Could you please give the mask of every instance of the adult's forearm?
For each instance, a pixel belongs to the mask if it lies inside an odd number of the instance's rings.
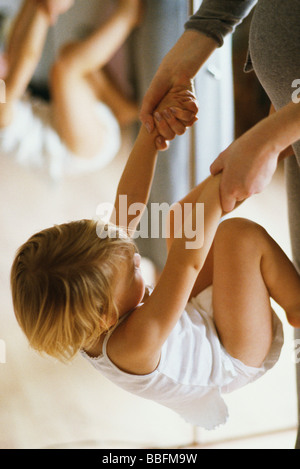
[[[254,194],[261,193],[270,182],[276,170],[279,161],[284,157],[288,157],[292,154],[290,146],[300,140],[300,104],[296,104],[292,102],[280,110],[261,121],[236,140],[223,152],[219,156],[214,162],[211,167],[211,173],[214,174],[222,173],[221,192],[222,207],[225,212],[230,212],[236,205],[237,201],[245,200]]]
[[[186,30],[196,30],[201,32],[214,39],[220,47],[223,44],[224,38],[227,34],[232,33],[237,25],[246,17],[257,2],[257,0],[203,0],[200,8],[188,21],[185,26]]]
[[[217,44],[214,40],[199,32],[195,31],[186,31],[177,42],[163,60],[144,98],[140,115],[141,120],[145,125],[150,133],[152,132],[155,126],[152,114],[162,100],[172,88],[179,87],[186,90],[190,90],[193,88],[192,81],[198,71],[211,54],[216,49]],[[162,130],[158,127],[159,133],[167,139]]]
[[[254,132],[257,139],[261,141],[262,145],[266,147],[268,151],[267,153],[279,156],[281,158],[289,156],[288,153],[291,153],[291,146],[300,139],[300,104],[290,102],[290,103],[278,111],[272,114],[257,124],[250,132]]]
[[[179,85],[184,82],[195,77],[198,71],[217,47],[216,41],[202,33],[197,31],[186,31],[184,33],[164,59],[158,72],[164,73],[170,76],[173,85]]]

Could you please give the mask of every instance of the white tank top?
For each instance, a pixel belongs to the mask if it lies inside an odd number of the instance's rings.
[[[212,308],[212,287],[210,287],[186,305],[186,309],[165,343],[162,349],[160,362],[156,370],[146,375],[133,375],[120,370],[110,359],[107,353],[107,344],[115,328],[104,339],[102,354],[96,358],[89,357],[87,353],[82,350],[81,355],[87,360],[110,381],[127,391],[144,398],[152,400],[169,408],[181,415],[187,422],[210,430],[226,422],[228,415],[227,408],[221,394],[221,388],[229,384],[236,377],[236,373],[229,357],[224,354],[211,316]]]

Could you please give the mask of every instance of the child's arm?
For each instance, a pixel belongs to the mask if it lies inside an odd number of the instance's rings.
[[[162,347],[174,327],[185,309],[197,278],[204,264],[213,242],[222,214],[222,210],[220,202],[220,175],[209,178],[203,188],[192,211],[185,221],[186,226],[190,227],[193,220],[193,226],[197,228],[198,239],[192,240],[185,234],[189,231],[184,229],[181,236],[175,238],[170,249],[166,265],[158,283],[152,294],[142,306],[138,308],[130,315],[122,332],[122,341],[127,351],[126,357],[113,356],[117,364],[133,373],[142,374],[152,371],[158,364]],[[204,204],[204,226],[197,226],[197,215],[201,214],[203,206],[198,204]],[[196,241],[192,249],[187,249],[187,242]],[[198,220],[202,220],[201,215]]]
[[[133,236],[141,218],[145,207],[148,201],[156,166],[158,153],[153,136],[148,134],[145,128],[142,126],[119,183],[115,203],[115,212],[111,220],[115,224],[122,227],[128,231],[129,236]],[[130,208],[134,212],[130,213]]]
[[[132,237],[140,221],[145,208],[148,201],[155,171],[158,153],[156,146],[158,135],[157,130],[151,134],[142,126],[119,183],[115,203],[115,210],[110,222],[127,229],[129,235]],[[196,120],[195,113],[197,110],[196,99],[189,95],[188,104],[188,109],[184,110],[185,104],[183,94],[175,90],[171,91],[168,96],[164,99],[158,109],[163,110],[176,107],[192,122]],[[183,134],[186,129],[182,129]],[[194,103],[194,107],[190,106]]]

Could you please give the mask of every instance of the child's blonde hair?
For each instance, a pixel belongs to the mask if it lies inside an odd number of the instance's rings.
[[[11,283],[14,308],[17,320],[33,348],[61,360],[71,359],[83,346],[87,347],[108,329],[112,319],[119,317],[113,295],[113,279],[121,262],[127,259],[136,252],[135,244],[123,230],[111,225],[102,225],[92,220],[81,220],[47,229],[31,237],[18,251],[11,272]]]

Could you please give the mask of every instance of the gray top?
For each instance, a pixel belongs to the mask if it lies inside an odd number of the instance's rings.
[[[188,21],[185,25],[186,30],[196,30],[200,31],[216,40],[220,47],[222,46],[226,35],[233,32],[236,26],[241,23],[244,18],[249,14],[251,10],[257,2],[257,0],[203,0],[201,7]]]

